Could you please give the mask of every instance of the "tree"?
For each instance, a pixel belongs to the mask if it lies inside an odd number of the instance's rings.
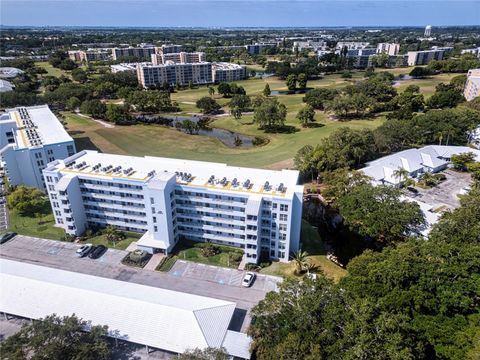
[[[145,112],[150,113],[154,113],[162,111],[170,111],[175,108],[171,101],[170,94],[168,91],[158,90],[137,90],[130,93],[126,99],[125,102],[134,106],[137,111]]]
[[[294,74],[289,74],[286,79],[286,84],[289,91],[293,91],[296,89],[297,85],[297,76]]]
[[[306,89],[307,85],[308,78],[306,74],[304,73],[300,73],[297,78],[298,83],[298,87],[303,90]]]
[[[376,240],[381,243],[387,244],[404,239],[408,236],[412,234],[420,233],[425,223],[424,216],[418,204],[400,200],[401,194],[399,190],[388,186],[374,186],[366,184],[355,187],[348,193],[339,198],[337,202],[340,213],[344,219],[345,223],[354,231],[363,236],[367,236]]]
[[[270,87],[268,83],[266,83],[263,91],[263,96],[268,97],[272,94],[271,93]]]
[[[37,213],[44,213],[48,205],[48,201],[43,192],[36,188],[21,185],[16,188],[7,198],[7,205],[9,209],[17,211],[20,215],[25,216],[32,216]]]
[[[215,88],[213,86],[209,86],[208,88],[208,92],[211,97],[213,97],[213,96],[215,93]]]
[[[439,182],[439,180],[430,172],[426,172],[421,175],[420,180],[425,186],[430,186],[428,187],[436,186]]]
[[[467,171],[468,167],[468,164],[474,162],[475,160],[475,156],[472,151],[467,153],[463,153],[456,155],[452,155],[451,158],[451,162],[453,166],[456,170],[463,171]]]
[[[241,109],[237,107],[232,107],[230,111],[231,115],[237,120],[241,119],[242,115],[242,111]]]
[[[196,103],[197,108],[201,109],[204,114],[209,114],[217,112],[221,107],[216,101],[210,97],[201,97]]]
[[[343,196],[349,192],[355,187],[368,184],[370,179],[363,172],[347,169],[349,168],[341,168],[331,171],[323,172],[321,175],[322,179],[322,183],[324,186],[321,193],[326,202],[334,206],[337,199]]]
[[[110,225],[104,229],[103,233],[107,242],[110,242],[115,245],[118,242],[122,240],[126,237],[124,233],[116,228]]]
[[[323,110],[325,103],[334,99],[337,94],[338,94],[336,90],[323,88],[316,88],[318,89],[313,89],[307,92],[302,100],[316,109]]]
[[[450,84],[446,85],[442,84],[437,85],[435,93],[428,99],[426,103],[429,107],[434,108],[440,108],[451,107],[449,108],[455,107],[464,100],[464,98],[461,90],[458,89],[453,85]]]
[[[254,115],[253,119],[254,123],[258,124],[259,128],[266,130],[276,130],[283,127],[286,119],[287,109],[285,105],[281,103],[279,103],[277,99],[273,98],[268,98],[263,101],[259,105],[255,107],[254,111]]]
[[[226,97],[230,96],[231,92],[230,91],[230,87],[229,83],[223,82],[219,84],[217,89],[218,93],[224,95],[222,96]]]
[[[73,69],[71,74],[73,79],[74,80],[82,83],[86,82],[88,78],[87,73],[83,70],[79,68],[74,68],[76,69]]]
[[[301,249],[292,254],[292,260],[295,264],[295,270],[296,274],[300,274],[301,273],[307,268],[309,263],[308,259],[308,255],[309,255],[306,251],[302,251]]]
[[[297,118],[304,128],[310,125],[311,123],[315,122],[314,115],[315,117],[315,112],[313,108],[313,107],[308,104],[307,104],[297,113]]]
[[[387,67],[389,60],[389,55],[386,53],[382,53],[375,56],[374,56],[373,60],[373,64],[375,67],[379,67],[382,68]]]
[[[107,104],[106,113],[106,120],[115,124],[127,124],[130,122],[131,118],[128,107],[119,105],[111,104]]]
[[[359,93],[360,94],[353,94],[350,98],[350,103],[352,108],[355,112],[356,117],[361,117],[365,115],[365,113],[369,107],[373,106],[374,101],[369,97],[363,94]]]
[[[454,77],[450,80],[450,84],[454,86],[456,90],[463,91],[465,86],[465,85],[467,81],[467,75],[463,74],[462,75],[458,75]]]
[[[72,97],[68,99],[66,105],[67,109],[74,111],[80,107],[81,103],[80,99],[79,99],[76,97]]]
[[[209,347],[205,349],[195,349],[186,351],[182,354],[177,355],[177,360],[228,360],[232,357],[227,353],[225,348],[219,348]]]
[[[424,78],[433,74],[433,73],[429,68],[423,67],[416,67],[410,71],[409,75],[415,78]]]
[[[402,167],[397,168],[399,169],[394,170],[393,174],[394,178],[396,178],[400,184],[403,184],[408,181],[409,177],[409,171]]]
[[[3,341],[0,346],[0,351],[4,359],[67,359],[100,360],[110,359],[110,350],[106,339],[108,332],[107,326],[92,326],[88,322],[78,318],[74,315],[67,317],[59,317],[55,315],[51,315],[39,320],[36,320],[30,324],[23,327],[20,331]],[[89,327],[88,333],[84,330]]]
[[[237,108],[241,110],[242,111],[247,111],[251,109],[251,104],[252,106],[251,100],[249,96],[240,94],[235,94],[232,98],[229,104],[230,108]]]
[[[106,105],[99,100],[95,99],[91,99],[93,100],[87,100],[83,102],[82,103],[80,107],[80,112],[86,114],[90,115],[95,118],[103,118],[105,117],[106,109]]]

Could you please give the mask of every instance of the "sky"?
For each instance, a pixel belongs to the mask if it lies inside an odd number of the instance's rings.
[[[33,26],[118,26],[141,27],[286,27],[369,26],[424,26],[429,23],[434,26],[447,25],[480,25],[480,1],[448,0],[375,0],[252,0],[0,0],[0,24],[8,26],[28,25]]]

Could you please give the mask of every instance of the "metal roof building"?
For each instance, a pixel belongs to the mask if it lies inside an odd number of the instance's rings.
[[[245,358],[250,358],[248,350],[249,339],[245,334],[229,331],[228,329],[236,304],[231,302],[158,288],[71,272],[35,265],[0,259],[0,287],[2,291],[0,298],[0,311],[10,314],[33,319],[38,319],[54,313],[60,316],[68,316],[73,314],[96,325],[107,325],[111,336],[120,339],[176,353],[184,353],[187,349],[225,346],[230,355]]]

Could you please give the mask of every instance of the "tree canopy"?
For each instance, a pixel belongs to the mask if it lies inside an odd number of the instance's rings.
[[[55,315],[51,315],[42,319],[34,321],[32,324],[25,326],[17,333],[10,337],[0,343],[0,352],[5,359],[60,359],[105,360],[110,359],[110,350],[106,339],[108,327],[104,326],[91,326],[85,321],[78,318],[74,315],[67,317],[59,317]],[[89,332],[85,332],[85,328],[90,328]]]
[[[8,197],[7,202],[9,209],[17,211],[21,215],[32,216],[38,213],[43,213],[48,205],[48,200],[43,192],[36,188],[24,186],[18,186]]]

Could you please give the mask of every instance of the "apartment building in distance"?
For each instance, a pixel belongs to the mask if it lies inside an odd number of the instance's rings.
[[[252,55],[259,55],[263,53],[265,51],[273,48],[277,46],[277,44],[275,43],[255,43],[257,44],[252,44],[246,45],[244,46],[249,54]]]
[[[152,54],[156,53],[156,48],[152,46],[145,46],[141,47],[112,48],[112,59],[115,61],[121,58],[128,57],[134,57],[146,60],[150,60]]]
[[[139,63],[137,66],[137,76],[140,84],[145,88],[162,84],[167,83],[173,86],[177,85],[187,85],[190,83],[197,85],[216,83],[226,81],[236,81],[245,79],[247,75],[246,71],[246,67],[231,63],[225,63],[221,62],[217,63],[204,62],[192,63],[176,63],[169,61],[168,63],[155,65],[150,63]]]
[[[394,43],[378,43],[377,46],[376,53],[379,54],[385,53],[391,56],[395,56],[398,55],[400,48],[400,44]]]
[[[179,63],[171,63],[156,65],[149,63],[141,63],[137,64],[137,77],[140,84],[145,88],[153,86],[160,85],[167,83],[174,86],[177,85],[187,85],[190,83],[198,85],[213,83],[212,64],[208,62],[202,62],[200,63],[189,63],[185,64]]]
[[[137,157],[99,153],[95,151],[82,151],[66,159],[53,161],[43,172],[57,227],[63,227],[68,234],[80,235],[88,228],[96,228],[110,225],[126,230],[144,233],[137,243],[138,248],[153,252],[169,253],[179,240],[205,241],[243,248],[247,263],[256,263],[262,255],[279,261],[288,261],[290,253],[299,250],[303,195],[303,186],[297,185],[299,171],[287,170],[278,171],[235,167],[224,164],[153,157]]]
[[[315,41],[311,40],[308,40],[304,41],[294,41],[293,44],[292,51],[301,51],[306,49],[308,50],[312,50],[316,52],[321,51],[325,51],[327,48],[327,42],[323,40]]]
[[[464,96],[467,101],[470,101],[479,96],[480,96],[480,69],[472,69],[468,71],[467,75],[467,79],[464,90]]]
[[[99,61],[105,61],[111,59],[112,54],[111,50],[93,49],[86,50],[78,50],[68,51],[69,58],[74,61],[78,62]]]
[[[461,54],[471,54],[477,57],[478,58],[480,58],[480,47],[478,47],[474,48],[461,50]]]
[[[0,156],[6,167],[6,175],[12,185],[26,185],[45,190],[45,186],[42,171],[49,163],[57,159],[63,159],[73,155],[76,151],[74,142],[55,115],[51,111],[47,105],[20,107],[5,110],[7,111],[0,114]]]
[[[167,44],[163,44],[162,46],[154,48],[156,53],[165,54],[178,53],[182,52],[183,47],[182,46],[182,45]]]
[[[158,65],[165,64],[169,62],[178,63],[197,63],[206,61],[206,56],[204,52],[194,52],[190,53],[184,52],[177,53],[156,53],[151,55],[151,61],[154,65]]]
[[[233,63],[219,62],[215,62],[217,63],[212,63],[213,81],[215,83],[236,81],[245,79],[247,76],[247,71],[246,67]]]
[[[346,47],[348,50],[361,49],[366,48],[370,45],[369,42],[364,42],[346,41],[341,41],[336,43],[336,50],[341,50]]]
[[[441,60],[453,49],[450,47],[446,47],[442,48],[437,48],[429,50],[419,51],[409,51],[407,54],[408,58],[407,62],[409,66],[426,65],[433,60]]]

